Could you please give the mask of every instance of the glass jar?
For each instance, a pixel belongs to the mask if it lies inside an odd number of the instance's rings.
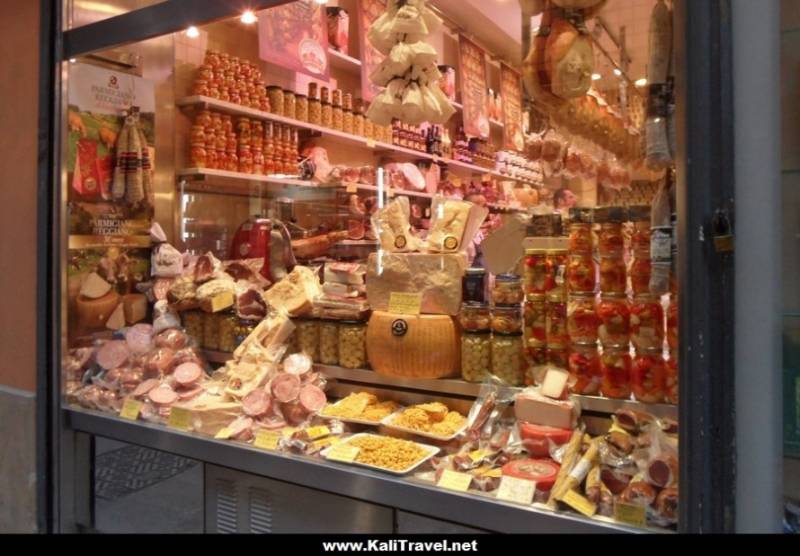
[[[592,227],[592,223],[585,223],[579,222],[577,223],[571,223],[569,230],[569,251],[572,253],[578,253],[591,254],[593,250]]]
[[[601,359],[601,370],[602,376],[601,389],[601,394],[606,397],[614,399],[629,399],[631,395],[631,359],[628,347],[622,348],[608,348],[604,349]]]
[[[249,146],[245,145],[240,145],[239,149],[238,158],[239,156],[238,165],[238,172],[246,174],[252,174],[254,169],[254,160],[252,152]]]
[[[524,269],[524,290],[526,294],[536,294],[543,295],[550,291],[555,285],[552,271],[548,264],[548,257],[547,250],[537,249],[526,249]]]
[[[203,316],[203,347],[208,350],[220,350],[219,339],[221,318],[221,314],[217,313],[205,313]]]
[[[204,326],[204,313],[200,311],[186,311],[181,314],[182,322],[188,336],[193,339],[197,345],[202,346],[203,342],[204,334],[203,330]]]
[[[497,305],[518,305],[522,303],[524,299],[524,295],[522,287],[522,281],[519,275],[505,274],[496,276],[495,285],[492,291],[492,300]]]
[[[604,347],[611,347],[615,346],[628,348],[630,336],[630,314],[626,297],[623,295],[603,295],[600,302],[597,307],[597,314],[600,325],[598,329],[598,336],[601,342]]]
[[[634,295],[646,294],[650,294],[650,283],[652,268],[650,259],[637,256],[632,261],[630,270],[631,284]]]
[[[497,306],[492,310],[491,321],[491,325],[492,331],[502,334],[521,334],[522,330],[522,312],[520,306]]]
[[[627,279],[625,261],[621,255],[605,255],[600,258],[600,290],[602,293],[619,294],[625,294],[627,287]]]
[[[548,283],[552,285],[548,292],[555,290],[563,290],[566,279],[566,272],[568,260],[568,252],[564,249],[555,249],[547,251],[547,266],[552,275],[552,279]]]
[[[600,367],[600,355],[598,351],[596,343],[573,343],[569,359],[569,370],[571,377],[571,385],[570,390],[572,394],[587,395],[596,395],[599,393],[602,380],[602,375]]]
[[[368,139],[376,140],[375,129],[375,125],[365,114],[364,121],[364,137]]]
[[[328,128],[331,128],[333,124],[333,108],[330,102],[330,93],[328,87],[321,87],[321,103],[322,107],[321,112],[321,125]]]
[[[671,351],[667,363],[666,361],[665,384],[665,399],[666,403],[675,404],[679,404],[679,376],[678,355],[676,351]]]
[[[309,97],[308,102],[308,115],[307,122],[312,125],[321,126],[322,124],[322,106],[320,100],[317,98],[313,98]]]
[[[631,238],[631,250],[634,256],[650,259],[651,206],[642,205],[629,207],[629,218],[633,225],[633,232]]]
[[[616,255],[621,256],[624,251],[624,242],[623,227],[621,221],[612,220],[601,223],[598,239],[598,248],[600,255]]]
[[[352,111],[348,110],[343,110],[342,130],[343,132],[351,135],[354,134],[354,116]]]
[[[630,333],[631,341],[637,349],[663,349],[665,323],[664,322],[664,311],[658,296],[642,295],[635,297],[630,306]]]
[[[596,283],[597,279],[596,268],[593,257],[590,253],[570,253],[567,271],[567,282],[569,293],[593,293],[596,288]]]
[[[318,321],[313,319],[294,319],[295,329],[295,335],[297,342],[297,351],[304,353],[311,357],[313,361],[320,362],[320,325]]]
[[[365,119],[364,114],[358,111],[354,113],[353,122],[353,134],[357,136],[364,137],[365,135]]]
[[[671,295],[667,313],[667,339],[670,351],[678,350],[679,340],[678,323],[679,309],[677,296]]]
[[[219,326],[219,339],[218,343],[220,352],[233,353],[238,346],[236,329],[238,324],[238,318],[233,312],[221,314]]]
[[[460,312],[459,319],[463,330],[470,332],[482,332],[489,331],[491,327],[491,315],[489,305],[484,303],[474,302],[468,302],[463,304]]]
[[[492,362],[491,357],[492,336],[487,333],[464,333],[461,339],[461,372],[463,380],[477,383],[482,382],[489,376]]]
[[[523,356],[522,334],[496,334],[492,337],[491,346],[491,363],[492,374],[499,378],[511,386],[523,386],[525,379],[525,369],[526,367]]]
[[[595,306],[595,297],[592,293],[591,295],[570,295],[567,310],[567,328],[569,336],[571,342],[581,344],[596,343],[598,336],[598,331],[600,323]]]
[[[548,345],[547,349],[548,361],[549,365],[562,369],[568,369],[569,363],[569,348],[565,346],[552,346]]]
[[[528,347],[534,347],[546,345],[547,339],[547,304],[544,296],[535,296],[529,295],[525,303],[524,310],[524,336]]]
[[[558,293],[554,294],[550,293],[547,297],[547,321],[546,325],[547,341],[548,346],[563,347],[569,345],[569,338],[567,318],[567,301]]]
[[[337,321],[324,320],[319,323],[319,362],[326,365],[339,365],[339,355],[338,351],[339,345],[339,325]]]
[[[486,299],[486,271],[482,268],[469,268],[466,272],[463,281],[462,291],[465,302],[473,302],[484,303]]]
[[[632,366],[631,377],[631,389],[637,401],[648,403],[659,403],[663,401],[665,392],[666,366],[662,349],[650,349],[646,350],[638,350]]]
[[[308,122],[309,118],[309,102],[307,96],[298,94],[296,95],[295,118],[299,121],[304,122]]]
[[[252,334],[259,322],[239,319],[238,324],[236,330],[236,338],[237,346],[239,345],[247,338]]]
[[[284,96],[282,88],[277,86],[268,86],[267,91],[271,112],[279,116],[284,116]]]
[[[533,347],[529,345],[525,350],[525,357],[527,365],[525,376],[525,386],[531,386],[540,384],[548,367],[548,351],[545,345]]]
[[[345,368],[352,369],[362,369],[367,367],[366,341],[367,325],[365,322],[357,321],[343,321],[339,326],[339,342],[338,346],[339,354],[339,365]]]
[[[296,118],[296,99],[294,91],[288,90],[283,90],[283,116],[287,118],[294,119]]]

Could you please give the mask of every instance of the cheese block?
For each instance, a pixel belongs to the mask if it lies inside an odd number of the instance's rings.
[[[117,331],[125,327],[126,322],[125,319],[124,304],[120,303],[114,310],[106,323],[106,327],[111,330]]]
[[[421,312],[425,314],[438,314],[455,316],[459,313],[462,301],[462,280],[467,267],[467,257],[463,254],[422,254],[418,253],[404,254],[383,252],[371,254],[368,261],[367,282],[367,297],[372,308],[377,310],[386,311],[389,307],[389,301],[392,293],[417,293],[422,294]]]
[[[552,399],[558,400],[563,398],[566,391],[569,378],[569,374],[566,370],[552,368],[547,370],[541,388],[541,394]]]
[[[384,208],[378,211],[372,219],[373,228],[383,250],[390,252],[412,252],[418,249],[419,240],[412,233],[409,221],[410,211],[410,205],[407,197],[398,197]]]
[[[205,392],[186,402],[175,403],[175,407],[180,407],[190,412],[191,429],[196,432],[213,436],[241,414],[241,404],[237,401],[227,401],[224,397]]]
[[[147,317],[148,307],[148,303],[146,295],[142,294],[130,294],[123,296],[123,301],[125,320],[127,324],[135,324],[142,321]]]
[[[91,273],[86,276],[81,286],[80,295],[89,299],[100,299],[111,291],[112,285],[105,280],[96,273]]]
[[[228,290],[224,292],[221,292],[211,297],[206,298],[201,301],[201,308],[205,311],[211,313],[216,313],[232,307],[234,305],[235,299],[234,294]]]
[[[365,285],[366,266],[358,263],[338,263],[326,263],[324,271],[324,281],[326,284],[331,283],[354,285]]]
[[[231,279],[216,279],[208,282],[197,288],[196,295],[202,309],[207,312],[217,312],[232,307],[235,301],[235,282]]]
[[[563,429],[573,429],[580,415],[580,409],[579,405],[570,400],[556,400],[543,396],[537,388],[529,388],[516,396],[514,406],[517,420],[523,422]]]
[[[262,296],[269,305],[285,309],[293,318],[309,314],[313,309],[313,301],[322,295],[322,289],[316,273],[307,267],[297,266],[292,272],[266,292]]]
[[[427,249],[434,252],[455,252],[462,249],[465,231],[473,204],[465,201],[451,200],[444,200],[433,207],[431,230],[426,242]]]
[[[110,317],[119,304],[120,300],[119,294],[114,291],[110,291],[104,296],[98,299],[93,299],[83,296],[79,296],[76,303],[76,310],[80,327],[89,330],[99,330],[104,328]]]

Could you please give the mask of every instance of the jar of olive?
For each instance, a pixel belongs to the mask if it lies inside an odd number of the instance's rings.
[[[232,353],[238,347],[236,329],[238,322],[238,318],[233,312],[229,312],[220,315],[219,332],[219,350],[228,353]]]
[[[204,330],[204,314],[200,311],[187,311],[182,314],[182,322],[188,336],[193,339],[194,339],[198,346],[203,346]]]
[[[524,384],[525,378],[526,363],[523,354],[523,336],[521,333],[511,334],[501,334],[495,333],[492,338],[491,355],[491,365],[492,373],[499,378],[510,385],[515,386],[520,386]]]
[[[366,341],[367,323],[359,321],[343,321],[339,326],[339,340],[338,344],[339,360],[339,366],[350,369],[361,369],[367,367]]]
[[[338,321],[332,320],[322,320],[319,324],[319,362],[326,365],[339,365],[339,325]]]
[[[319,321],[314,319],[294,319],[295,329],[295,335],[297,339],[297,352],[301,352],[306,354],[311,357],[313,361],[319,361],[320,329]]]
[[[470,382],[483,382],[489,375],[492,363],[491,356],[492,338],[490,333],[486,332],[464,333],[461,339],[461,367],[463,380]]]

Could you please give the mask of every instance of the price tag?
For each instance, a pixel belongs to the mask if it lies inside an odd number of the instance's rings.
[[[132,399],[127,399],[124,403],[120,413],[120,417],[124,419],[135,421],[137,420],[143,405],[140,401]]]
[[[358,185],[355,183],[350,183],[346,184],[346,193],[350,194],[354,194],[358,192]]]
[[[528,506],[532,504],[536,488],[536,482],[509,476],[503,476],[497,494],[497,499]]]
[[[337,437],[330,436],[315,441],[311,443],[314,452],[322,450],[330,446],[337,444],[341,440]]]
[[[490,453],[488,450],[483,449],[479,449],[471,452],[468,454],[471,460],[476,463],[480,461]]]
[[[190,430],[191,422],[191,413],[187,410],[183,408],[173,407],[170,412],[170,415],[168,421],[168,427],[176,429],[186,431]]]
[[[452,177],[450,181],[451,181],[454,187],[459,188],[462,186],[462,181],[460,177],[459,177],[453,176],[455,177]]]
[[[326,426],[316,426],[305,429],[309,440],[314,440],[331,435],[330,429]]]
[[[422,293],[412,293],[392,292],[390,295],[389,307],[388,312],[406,315],[411,315],[415,316],[421,313]]]
[[[619,522],[638,527],[646,527],[646,508],[643,506],[618,502],[616,502],[614,506],[614,519]]]
[[[333,445],[326,455],[326,459],[336,461],[347,463],[353,463],[360,452],[360,448],[344,442],[340,442]]]
[[[593,517],[596,512],[596,505],[592,503],[587,499],[573,490],[569,490],[561,499],[562,502],[568,505],[577,511],[588,517]]]
[[[226,427],[222,429],[215,435],[214,439],[226,440],[230,438],[232,434],[232,431],[228,428]]]
[[[278,444],[281,438],[281,433],[278,431],[262,430],[257,433],[254,443],[254,446],[261,449],[270,450],[278,450]]]
[[[284,427],[280,432],[283,438],[289,438],[299,429],[296,427]]]
[[[376,141],[373,139],[367,139],[366,142],[366,146],[373,149],[376,148]]]
[[[442,475],[438,483],[438,487],[460,492],[466,492],[471,484],[472,476],[468,474],[456,472],[451,470],[445,470]]]

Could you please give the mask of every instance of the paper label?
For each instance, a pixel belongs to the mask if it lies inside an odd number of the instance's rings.
[[[577,511],[588,517],[593,517],[596,512],[596,505],[592,503],[587,499],[575,491],[570,489],[561,499],[562,502],[568,505]]]
[[[183,408],[173,407],[170,412],[170,415],[168,421],[168,427],[176,429],[186,431],[190,430],[191,420],[191,413],[187,410]]]
[[[280,431],[283,438],[289,438],[299,429],[296,427],[285,427]]]
[[[306,433],[309,440],[315,440],[324,437],[329,436],[331,433],[330,429],[326,426],[317,426],[306,429]]]
[[[498,275],[513,271],[525,253],[523,243],[527,233],[527,225],[515,216],[507,219],[504,224],[485,239],[482,245],[482,251],[485,257],[486,267],[492,274]]]
[[[132,399],[127,399],[124,403],[120,413],[120,417],[124,419],[135,421],[137,420],[143,405],[140,401]]]
[[[499,488],[496,495],[498,499],[527,506],[532,504],[536,488],[536,482],[509,476],[504,476],[501,480]]]
[[[569,476],[577,481],[577,483],[582,483],[591,468],[592,464],[590,460],[585,459],[581,459],[580,461],[574,468],[570,473]]]
[[[226,440],[230,438],[232,434],[232,431],[228,428],[227,427],[222,429],[215,435],[214,439]]]
[[[358,191],[358,185],[355,183],[350,183],[346,184],[346,193],[353,194],[357,193]]]
[[[340,442],[333,445],[329,451],[325,456],[327,460],[337,461],[347,463],[353,463],[360,452],[360,448],[344,442]]]
[[[442,475],[438,483],[438,487],[460,492],[466,492],[471,484],[472,476],[468,474],[456,472],[451,470],[445,470]]]
[[[315,441],[311,444],[314,452],[319,451],[328,447],[328,446],[332,446],[338,443],[340,439],[336,437],[329,436]]]
[[[282,436],[280,431],[261,430],[257,434],[254,442],[254,446],[261,449],[270,450],[277,450],[279,442]]]
[[[615,502],[614,507],[614,519],[619,522],[638,527],[646,527],[646,508],[643,506],[619,502]]]
[[[421,312],[422,294],[418,293],[412,293],[392,292],[390,296],[389,307],[389,312],[392,313],[407,315],[419,315]]]

